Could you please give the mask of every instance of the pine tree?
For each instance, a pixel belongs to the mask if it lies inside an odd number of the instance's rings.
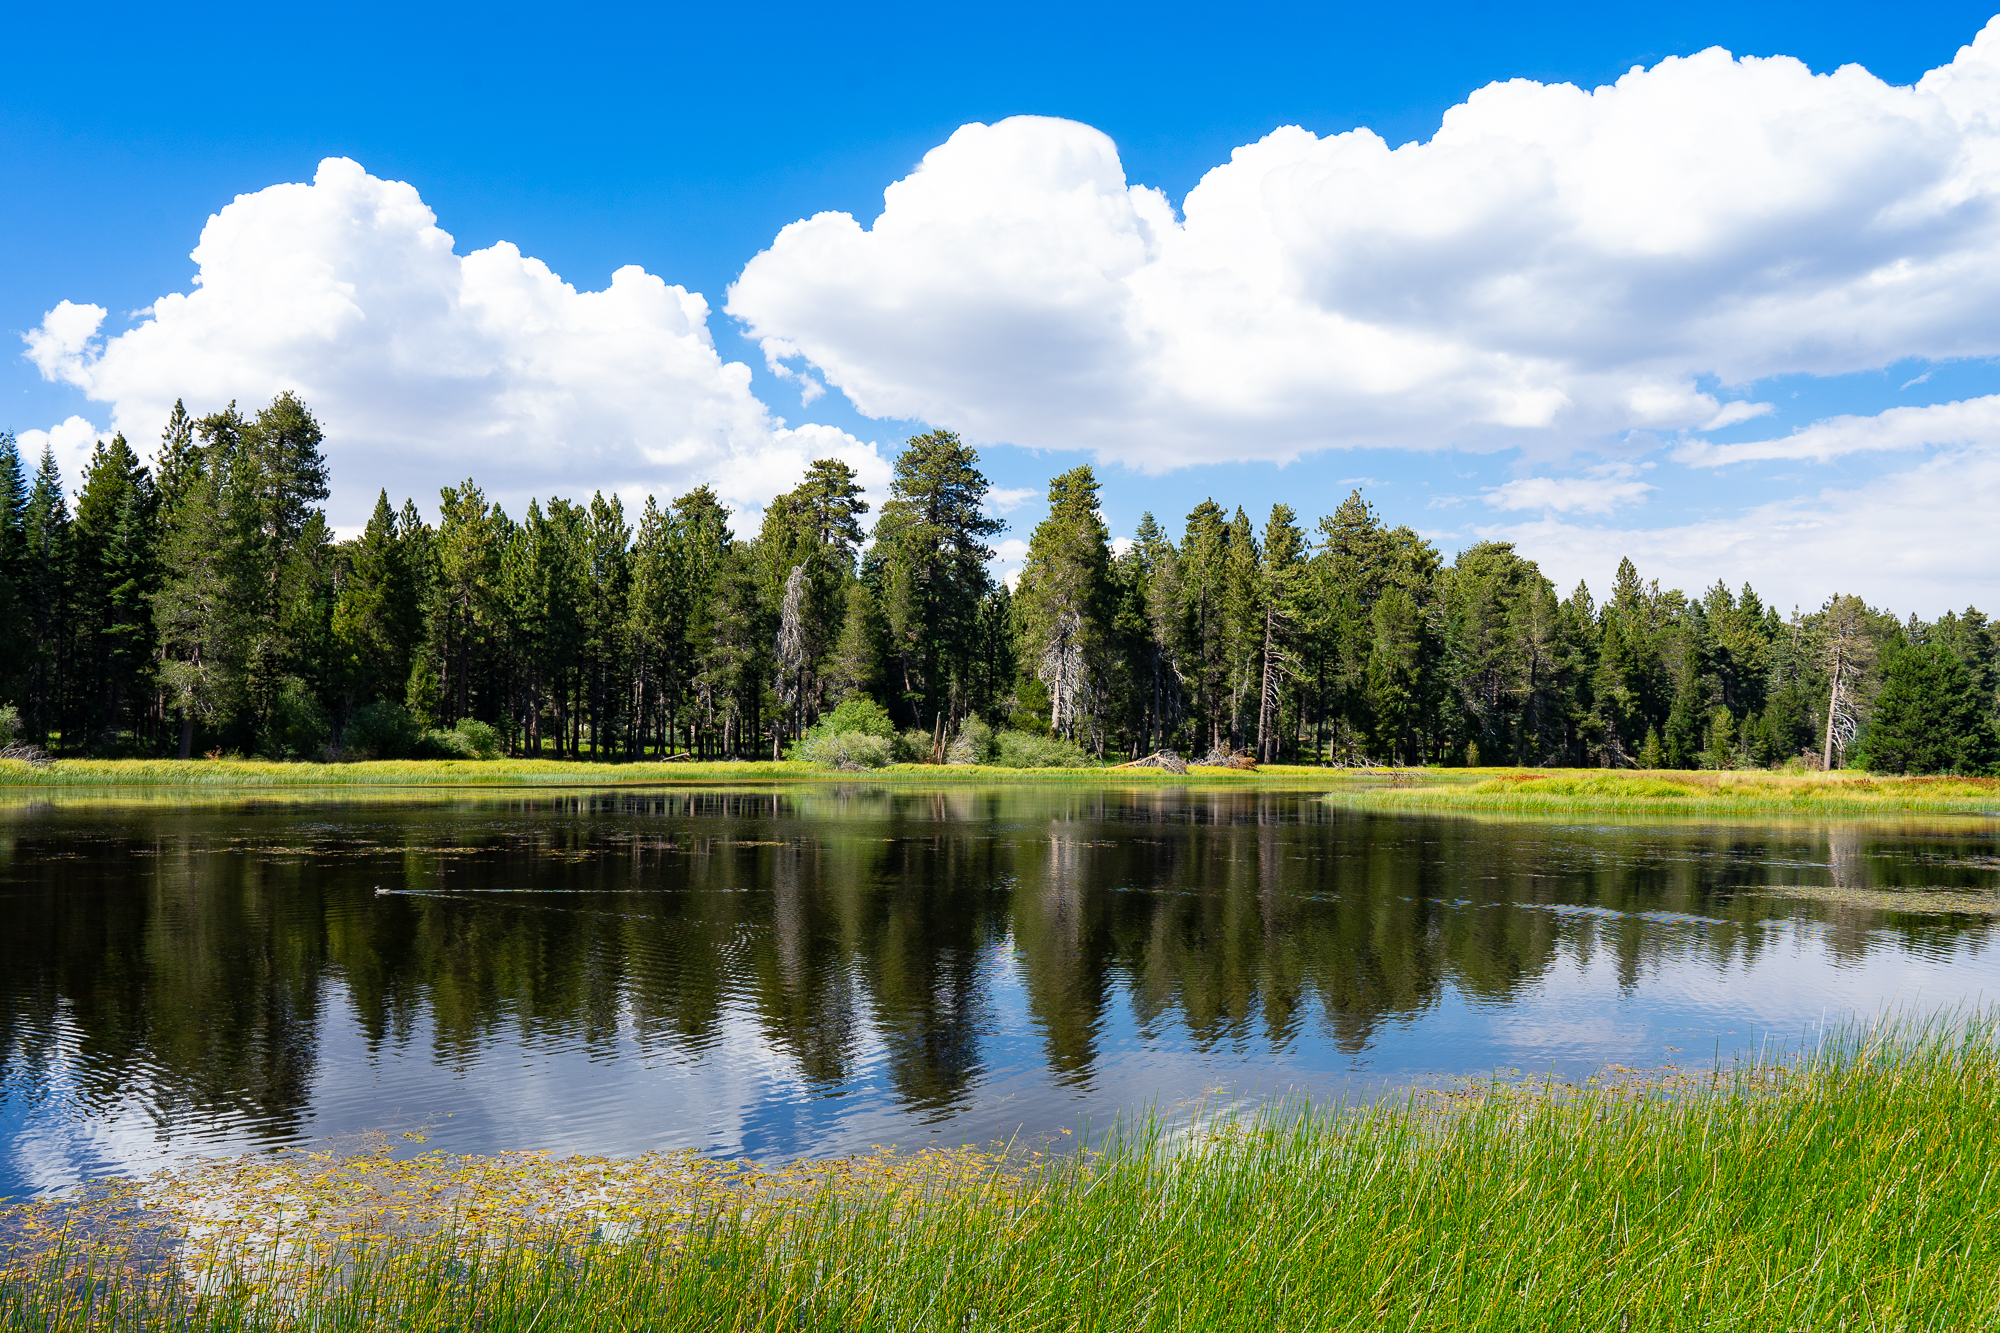
[[[503,554],[509,543],[510,523],[497,505],[489,507],[482,492],[469,477],[461,486],[440,491],[440,522],[430,542],[435,571],[428,610],[432,649],[440,669],[440,692],[453,719],[473,717],[493,724],[505,720],[504,668],[498,658],[505,640],[501,580]],[[478,682],[484,680],[488,693],[482,695]]]
[[[46,748],[53,730],[62,727],[67,700],[65,686],[72,663],[72,646],[69,642],[71,583],[71,521],[53,452],[46,445],[21,517],[23,549],[20,584],[24,611],[19,620],[26,633],[27,666],[22,712],[26,733]],[[78,748],[76,737],[65,735],[61,744],[66,751]]]
[[[1206,734],[1201,740],[1211,752],[1222,749],[1229,718],[1230,631],[1229,604],[1229,529],[1220,507],[1211,498],[1189,513],[1185,532],[1178,554],[1178,655],[1191,680],[1196,725]]]
[[[626,748],[618,744],[626,699],[618,682],[626,667],[631,528],[625,522],[622,503],[615,494],[607,500],[600,492],[593,495],[583,530],[581,632],[591,723],[591,751],[594,758]]]
[[[680,591],[674,579],[672,516],[648,495],[637,527],[630,560],[631,584],[627,600],[627,631],[632,654],[633,686],[643,747],[648,734],[663,755],[671,743],[669,732],[683,680],[677,673],[681,655],[678,647],[685,642]]]
[[[948,430],[912,437],[895,463],[890,500],[885,504],[874,534],[880,562],[878,595],[889,637],[898,722],[925,727],[951,707],[955,687],[962,697],[969,675],[981,604],[989,589],[986,563],[994,554],[984,541],[1006,526],[982,512],[988,483],[978,468],[976,452]]]
[[[81,734],[102,748],[115,748],[127,705],[136,697],[150,635],[144,595],[151,587],[147,560],[154,493],[149,475],[121,433],[109,441],[99,440],[87,465],[77,501],[74,525],[74,712]]]
[[[1990,771],[2000,750],[1991,720],[1969,671],[1949,645],[1941,642],[1906,647],[1889,658],[1883,669],[1883,682],[1856,756],[1866,767],[1880,772],[1981,774]]]
[[[826,698],[832,705],[852,694],[875,694],[882,686],[886,631],[873,595],[866,583],[856,582],[848,592],[844,616],[839,635],[825,670]]]
[[[865,537],[858,518],[869,510],[854,470],[839,459],[815,460],[799,486],[775,499],[766,510],[755,546],[772,604],[795,606],[789,650],[778,654],[780,676],[774,683],[790,734],[799,733],[829,702],[822,674],[845,616],[845,602],[854,577],[856,551]]]
[[[1348,760],[1372,729],[1368,700],[1367,665],[1374,638],[1372,609],[1393,576],[1397,544],[1359,490],[1354,490],[1331,515],[1318,520],[1319,543],[1305,575],[1311,589],[1300,633],[1315,717],[1315,753],[1323,753],[1330,747]]]
[[[1182,662],[1180,558],[1177,548],[1148,510],[1138,523],[1125,575],[1132,596],[1130,635],[1134,685],[1140,696],[1141,734],[1133,758],[1174,745],[1186,717]]]
[[[712,729],[725,714],[717,710],[728,700],[719,700],[714,692],[716,680],[703,660],[715,641],[718,615],[728,603],[716,595],[722,567],[736,543],[728,522],[730,512],[705,484],[674,500],[671,552],[672,575],[680,605],[680,641],[676,646],[679,676],[688,692],[692,745],[706,756],[706,741],[701,738],[698,722]],[[736,573],[755,577],[747,563]]]
[[[1305,569],[1305,542],[1291,507],[1276,503],[1267,519],[1262,546],[1259,599],[1263,612],[1258,658],[1257,754],[1262,763],[1277,763],[1283,750],[1282,717],[1285,685],[1296,669],[1294,640],[1301,617],[1299,603]]]
[[[410,568],[406,544],[399,533],[397,516],[382,491],[364,532],[342,548],[345,568],[333,614],[332,629],[340,662],[341,714],[379,700],[402,699],[422,630],[422,609],[415,571]]]
[[[1252,523],[1243,509],[1238,506],[1228,528],[1225,601],[1228,667],[1228,740],[1233,753],[1247,749],[1259,715],[1258,693],[1262,682],[1261,655],[1265,624],[1265,608],[1263,603],[1262,554]]]
[[[0,624],[13,625],[22,623],[26,543],[22,527],[28,498],[28,480],[13,432],[0,430]],[[17,698],[27,669],[28,640],[23,634],[0,635],[0,700]]]
[[[1102,750],[1102,734],[1097,715],[1098,698],[1108,669],[1111,594],[1109,536],[1098,510],[1098,482],[1087,464],[1060,475],[1049,484],[1049,513],[1035,528],[1014,598],[1022,668],[1037,677],[1049,695],[1051,732],[1074,739],[1082,732]]]

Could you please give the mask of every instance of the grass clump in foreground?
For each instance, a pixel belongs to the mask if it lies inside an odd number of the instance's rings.
[[[966,1160],[862,1190],[843,1177],[801,1189],[728,1194],[640,1229],[634,1239],[481,1246],[447,1234],[353,1253],[313,1283],[281,1293],[215,1283],[117,1283],[73,1252],[68,1281],[46,1271],[0,1288],[0,1319],[9,1328],[648,1329],[1895,1329],[1992,1327],[2000,1308],[2000,1031],[1987,1018],[1851,1032],[1790,1065],[1737,1068],[1691,1085],[1492,1090],[1349,1112],[1282,1108],[1218,1132],[1174,1136],[1150,1124],[1101,1151],[970,1170]]]

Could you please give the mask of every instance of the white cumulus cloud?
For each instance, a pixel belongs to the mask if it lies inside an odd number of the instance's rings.
[[[379,487],[433,503],[439,486],[471,476],[513,509],[527,494],[652,491],[663,498],[704,480],[737,504],[758,504],[794,481],[813,457],[842,456],[872,489],[886,484],[888,468],[873,446],[826,425],[788,428],[752,395],[748,367],[720,359],[709,334],[705,299],[634,266],[619,269],[603,291],[580,291],[506,241],[462,256],[412,185],[375,178],[349,159],[322,161],[312,184],[280,184],[237,199],[210,218],[192,255],[198,269],[191,291],[162,296],[130,330],[100,340],[103,308],[64,301],[26,336],[27,355],[43,374],[111,405],[112,424],[143,450],[152,448],[175,398],[201,414],[235,400],[248,410],[289,388],[305,399],[327,430],[336,523],[358,523]]]
[[[37,466],[45,449],[51,452],[67,481],[80,477],[97,441],[106,434],[81,415],[73,415],[47,430],[32,429],[20,432],[17,437],[17,446],[24,463],[31,469]]]
[[[1565,591],[1584,579],[1601,597],[1622,557],[1631,556],[1643,576],[1696,594],[1720,578],[1733,590],[1745,581],[1787,614],[1795,604],[1810,611],[1835,591],[1859,594],[1875,605],[1928,618],[1976,603],[1995,613],[1991,570],[2000,564],[2000,527],[1989,519],[2000,505],[2000,453],[1973,449],[1941,450],[1906,470],[1873,478],[1861,487],[1828,488],[1814,495],[1751,507],[1732,516],[1646,529],[1586,526],[1551,514],[1530,522],[1479,529],[1476,535],[1512,541]]]
[[[1931,446],[1970,445],[1990,447],[2000,443],[2000,394],[1920,407],[1896,407],[1872,416],[1844,415],[1816,422],[1783,437],[1724,445],[1693,440],[1675,449],[1676,459],[1703,467],[1764,460],[1826,460],[1853,453],[1922,449]]]
[[[1365,128],[1324,138],[1291,126],[1234,151],[1174,208],[1161,192],[1128,181],[1112,141],[1088,125],[1031,116],[964,126],[892,186],[871,225],[834,211],[788,225],[732,286],[727,307],[774,357],[813,367],[867,414],[952,424],[977,440],[1092,451],[1148,470],[1244,458],[1284,459],[1329,445],[1569,448],[1615,432],[1719,429],[1767,408],[1723,401],[1699,388],[1703,375],[1733,386],[1780,373],[1837,374],[1899,361],[2000,354],[2000,67],[2000,19],[1948,64],[1909,87],[1891,86],[1856,65],[1819,75],[1789,57],[1735,59],[1719,48],[1665,61],[1593,90],[1521,80],[1488,85],[1448,112],[1431,140],[1393,148]]]

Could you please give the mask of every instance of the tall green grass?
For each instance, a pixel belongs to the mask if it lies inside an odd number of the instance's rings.
[[[1426,1099],[1350,1112],[1282,1107],[1223,1131],[1178,1136],[1146,1123],[1094,1156],[1069,1155],[1021,1170],[950,1171],[907,1188],[820,1193],[775,1205],[726,1205],[629,1242],[485,1252],[433,1238],[396,1255],[376,1254],[289,1302],[45,1278],[0,1289],[0,1321],[6,1328],[621,1329],[1255,1329],[1650,1330],[1982,1329],[2000,1322],[2000,1039],[1991,1017],[1850,1031],[1785,1068],[1745,1067],[1698,1085]]]

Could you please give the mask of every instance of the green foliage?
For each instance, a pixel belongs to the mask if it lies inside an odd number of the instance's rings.
[[[341,739],[343,749],[352,757],[365,759],[397,759],[422,757],[419,752],[424,738],[424,729],[419,720],[401,703],[384,700],[357,709],[347,720]]]
[[[947,747],[946,763],[955,766],[990,764],[995,753],[994,732],[978,715],[972,714],[963,719],[958,730]]]
[[[896,735],[895,727],[886,709],[874,699],[862,694],[851,694],[844,698],[829,712],[823,715],[813,731],[817,733],[836,734],[857,733],[876,737],[888,741]]]
[[[460,738],[467,757],[482,760],[491,760],[499,757],[503,749],[503,743],[498,730],[486,722],[465,717],[457,722],[451,730]]]
[[[1106,639],[1111,601],[1109,535],[1098,512],[1098,482],[1087,464],[1056,477],[1049,486],[1049,515],[1034,529],[1013,605],[1022,673],[1039,681],[1050,704],[1052,730],[1069,738],[1093,727],[1109,668]]]
[[[273,709],[268,734],[270,751],[280,758],[319,759],[331,740],[332,728],[326,710],[308,683],[296,677],[288,677],[281,683]]]
[[[912,437],[895,463],[890,500],[884,505],[870,552],[870,580],[877,588],[886,631],[889,665],[887,691],[899,719],[923,726],[949,706],[955,682],[963,690],[973,677],[973,661],[980,639],[980,610],[990,586],[986,563],[994,553],[984,540],[1006,526],[983,512],[988,483],[977,467],[977,452],[948,430]]]
[[[1866,768],[1887,773],[1985,773],[1992,768],[1997,753],[1994,727],[1965,664],[1945,642],[1914,646],[1897,653],[1887,664],[1882,687],[1857,757]]]
[[[991,762],[1000,767],[1023,769],[1040,768],[1073,768],[1089,766],[1092,762],[1080,747],[1066,738],[1015,731],[1001,731],[994,738],[994,756]]]
[[[1194,507],[1177,542],[1149,513],[1114,559],[1093,468],[1056,475],[1016,590],[990,580],[986,486],[976,451],[946,430],[911,438],[871,534],[857,476],[839,460],[816,460],[744,540],[710,487],[646,503],[631,524],[618,496],[532,498],[516,522],[470,481],[441,490],[435,528],[413,502],[380,494],[363,532],[336,543],[321,512],[328,480],[320,428],[299,399],[284,393],[257,412],[171,413],[151,472],[121,436],[98,442],[71,510],[51,455],[32,466],[0,431],[0,699],[19,707],[24,733],[63,754],[309,753],[315,717],[348,718],[379,700],[402,701],[421,730],[393,743],[409,752],[461,753],[460,732],[423,734],[446,719],[477,719],[517,754],[626,761],[688,751],[699,759],[775,754],[835,700],[862,695],[887,713],[853,729],[894,742],[898,726],[933,735],[973,713],[1018,732],[1056,731],[1095,755],[1243,748],[1267,763],[1494,764],[1734,768],[1851,749],[1878,766],[1978,768],[2000,704],[2000,631],[1975,609],[1904,623],[1845,594],[1790,618],[1718,581],[1693,599],[1621,562],[1601,606],[1581,583],[1566,599],[1511,544],[1477,543],[1450,563],[1413,529],[1388,526],[1357,490],[1307,532],[1282,503],[1261,523],[1212,499]],[[1955,658],[1970,684],[1924,703],[1886,674],[1903,644]]]
[[[1702,755],[1701,768],[1723,770],[1737,767],[1737,751],[1735,721],[1726,706],[1711,710],[1707,745]]]
[[[850,731],[846,732],[815,732],[800,740],[794,748],[793,757],[804,762],[839,769],[868,769],[884,767],[891,762],[892,744],[888,738],[868,733]]]
[[[440,682],[427,654],[419,655],[412,664],[405,687],[404,704],[420,720],[430,719],[436,715],[440,701]]]
[[[0,746],[11,744],[18,740],[22,733],[22,721],[18,706],[11,704],[0,705]]]
[[[1645,770],[1658,770],[1666,767],[1664,752],[1657,729],[1649,726],[1637,756],[1638,767]]]

